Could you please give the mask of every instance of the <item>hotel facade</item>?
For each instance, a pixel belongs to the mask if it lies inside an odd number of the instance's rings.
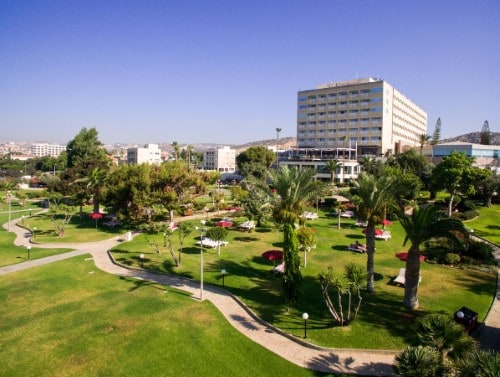
[[[427,134],[427,113],[391,85],[384,80],[372,78],[360,79],[319,85],[316,89],[299,91],[297,97],[297,149],[343,150],[350,150],[355,149],[359,158],[367,156],[372,157],[395,154],[420,145],[419,138],[420,134]]]

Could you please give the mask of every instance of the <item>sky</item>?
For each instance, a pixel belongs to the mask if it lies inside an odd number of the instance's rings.
[[[203,143],[236,144],[276,138],[276,128],[281,128],[280,137],[296,136],[297,91],[316,88],[318,84],[368,77],[384,79],[428,113],[428,134],[433,134],[437,118],[441,118],[441,138],[480,131],[486,119],[492,132],[500,132],[500,0],[418,0],[328,0],[301,1],[291,0],[221,0],[217,1],[165,0],[96,0],[0,0],[0,141],[67,143],[83,129],[95,127],[102,143]]]

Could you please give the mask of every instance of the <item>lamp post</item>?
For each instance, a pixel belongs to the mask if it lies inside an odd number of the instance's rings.
[[[166,247],[166,232],[163,232],[163,247]]]
[[[11,190],[7,191],[7,197],[6,197],[8,204],[8,230],[10,233],[10,229],[11,213]]]
[[[227,272],[225,269],[223,269],[221,270],[222,278],[222,285],[223,289],[225,287],[225,283],[224,279]]]
[[[310,250],[311,249],[308,245],[308,247],[304,248],[304,267],[308,266],[307,265],[307,254]]]
[[[304,338],[307,338],[307,320],[309,317],[308,313],[304,312],[302,315],[302,319],[304,320]]]
[[[276,128],[277,137],[276,138],[276,162],[278,167],[279,165],[279,156],[278,152],[279,142],[279,135],[282,130],[281,128]]]
[[[30,255],[31,245],[29,244],[26,246],[27,250],[27,257],[28,261],[30,259]]]
[[[34,227],[33,230],[33,239],[36,240],[36,237],[37,227]]]
[[[144,262],[144,255],[142,252],[139,257],[141,261],[141,268],[143,268]]]
[[[207,229],[203,227],[202,228],[196,227],[197,228],[195,229],[200,231],[200,301],[203,301],[203,237]],[[207,224],[205,220],[202,220],[199,222],[203,225]]]

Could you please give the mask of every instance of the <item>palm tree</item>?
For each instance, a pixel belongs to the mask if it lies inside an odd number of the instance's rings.
[[[367,288],[368,292],[373,292],[375,288],[374,281],[374,265],[375,243],[375,227],[382,217],[387,206],[394,200],[395,183],[391,176],[384,175],[379,178],[369,174],[361,173],[355,183],[357,190],[356,195],[353,199],[354,204],[356,205],[359,218],[363,221],[367,222],[366,234],[367,256]]]
[[[174,151],[175,161],[179,160],[178,159],[180,147],[177,141],[173,141],[171,145]]]
[[[407,216],[400,212],[400,222],[406,233],[404,245],[410,240],[410,247],[406,264],[405,281],[405,290],[403,303],[406,308],[415,309],[418,307],[418,286],[420,274],[420,245],[426,241],[433,238],[442,237],[448,239],[458,245],[460,243],[457,237],[457,232],[465,235],[466,231],[464,225],[460,220],[448,217],[436,206],[430,206],[421,208],[415,208],[411,216]]]
[[[330,182],[333,187],[334,179],[334,174],[335,174],[337,169],[342,167],[342,164],[340,163],[336,160],[329,160],[325,162],[326,167],[330,174]]]
[[[426,134],[420,134],[419,136],[420,150],[420,154],[422,157],[423,150],[423,146],[427,144],[432,137],[430,135]]]
[[[191,158],[193,147],[192,145],[188,145],[186,148],[187,152],[188,171],[190,170]]]
[[[87,177],[77,179],[74,183],[85,182],[92,195],[93,199],[93,213],[99,213],[100,196],[102,187],[103,186],[107,176],[107,170],[102,170],[96,167],[91,170]]]
[[[299,171],[296,167],[281,166],[277,170],[269,171],[269,186],[272,190],[271,198],[273,209],[273,217],[276,223],[283,225],[284,251],[285,272],[283,276],[283,281],[286,295],[289,302],[295,304],[298,300],[300,284],[301,284],[300,261],[298,254],[298,242],[294,224],[296,220],[310,201],[316,199],[321,192],[322,188],[321,182],[314,180],[315,172],[313,169],[303,169]]]

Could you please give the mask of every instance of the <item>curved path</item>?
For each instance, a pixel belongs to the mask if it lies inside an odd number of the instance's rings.
[[[393,375],[392,365],[395,357],[399,352],[391,351],[322,348],[308,343],[298,338],[285,333],[260,319],[254,314],[241,302],[227,291],[207,284],[204,290],[204,298],[212,302],[219,310],[233,327],[255,342],[289,361],[302,367],[323,372],[381,376]],[[176,276],[159,274],[143,270],[131,269],[115,263],[107,252],[126,238],[122,235],[104,241],[75,244],[37,244],[36,247],[47,248],[53,248],[62,247],[76,249],[71,252],[0,268],[0,275],[84,254],[91,254],[97,268],[109,273],[121,276],[146,280],[173,287],[191,293],[195,299],[200,297],[199,283],[192,280]],[[30,235],[26,230],[15,225],[17,220],[12,220],[10,229],[17,234],[15,245],[24,246],[29,242]],[[491,312],[497,313],[499,297],[497,296]],[[498,319],[495,313],[494,318]]]

